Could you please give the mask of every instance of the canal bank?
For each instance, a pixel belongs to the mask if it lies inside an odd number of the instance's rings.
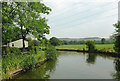
[[[30,68],[27,69],[26,67],[26,72],[25,70],[24,72],[25,68],[21,68],[21,67],[14,69],[16,70],[10,71],[10,75],[9,76],[8,75],[9,79],[2,79],[2,81],[10,80],[15,79],[13,78],[27,72],[28,71],[34,69],[31,67],[32,65],[27,66]],[[36,63],[34,68],[37,68],[44,64],[44,63],[48,61],[48,59],[45,59],[41,61],[37,63]]]
[[[93,51],[89,51],[84,49],[82,50],[78,49],[80,50],[76,49],[59,49],[61,48],[57,49],[59,48],[55,49],[58,51],[73,51],[78,52],[91,53],[96,53],[105,55],[115,57],[119,57],[120,59],[120,54],[114,52],[104,51],[97,50]]]

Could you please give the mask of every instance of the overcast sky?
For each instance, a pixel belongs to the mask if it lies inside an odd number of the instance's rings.
[[[118,18],[118,0],[43,0],[43,4],[44,3],[52,9],[52,12],[47,16],[46,16],[48,20],[48,24],[51,28],[50,30],[50,34],[45,37],[50,38],[54,36],[60,38],[75,38],[92,37],[108,37],[112,34],[114,33],[115,27],[114,29],[113,24],[117,22]]]

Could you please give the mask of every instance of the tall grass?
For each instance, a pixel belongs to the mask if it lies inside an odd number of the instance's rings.
[[[11,73],[11,72],[15,70],[21,68],[25,70],[23,71],[25,71],[30,68],[34,68],[36,63],[41,60],[44,59],[45,59],[45,55],[43,51],[42,53],[41,49],[40,51],[38,46],[36,49],[36,47],[31,51],[25,51],[28,52],[27,54],[23,52],[21,52],[21,50],[17,48],[5,48],[7,49],[3,50],[4,52],[2,60],[2,79],[6,79],[10,77],[8,77]]]

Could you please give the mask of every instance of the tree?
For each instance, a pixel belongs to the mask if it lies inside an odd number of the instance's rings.
[[[43,38],[44,45],[47,46],[49,44],[49,40],[47,38]]]
[[[50,44],[54,46],[62,45],[61,44],[61,40],[57,39],[59,38],[53,37],[51,38],[50,39]]]
[[[94,51],[95,49],[95,41],[88,40],[87,42],[86,40],[86,44],[87,46],[89,51]]]
[[[116,34],[114,35],[115,41],[114,45],[116,46],[114,48],[116,52],[120,53],[120,21],[117,22],[119,23],[114,24],[114,27],[116,27]]]
[[[24,49],[25,45],[24,41],[26,37],[28,34],[32,34],[34,37],[39,39],[44,37],[46,35],[44,34],[49,34],[49,28],[50,28],[47,24],[47,19],[45,17],[41,17],[40,13],[41,15],[41,13],[44,14],[49,14],[49,11],[51,11],[51,9],[43,4],[44,3],[38,2],[23,2],[25,3],[17,2],[19,3],[16,3],[20,5],[17,10],[18,13],[16,17],[16,22],[18,26],[19,27],[21,28],[21,32],[23,40],[23,47]]]
[[[11,20],[11,21],[15,27],[16,28],[20,28],[21,35],[23,40],[23,48],[25,48],[25,43],[24,41],[27,35],[30,34],[31,34],[36,38],[40,39],[44,37],[46,35],[44,34],[49,34],[49,28],[50,28],[47,24],[47,19],[45,17],[41,17],[41,14],[50,14],[48,13],[52,10],[51,9],[43,4],[44,3],[38,2],[12,2],[10,6],[7,6],[8,10],[7,11],[5,7],[5,11],[4,9],[5,13],[8,13],[9,9],[16,14],[15,15],[13,13],[12,16],[14,15],[13,19],[14,20]],[[12,19],[12,17],[10,17],[10,19]],[[4,20],[7,21],[9,20]],[[9,27],[12,28],[14,27]],[[5,27],[7,27],[6,25]]]
[[[105,44],[105,38],[102,38],[101,40],[101,44]]]
[[[114,75],[113,73],[113,77],[114,79],[119,81],[120,79],[120,59],[116,59],[114,61],[115,65],[115,69],[116,71]]]
[[[81,44],[85,44],[85,41],[84,40],[80,41],[83,43]]]
[[[15,11],[16,6],[19,6],[14,4],[16,3],[10,2],[9,4],[6,2],[2,2],[2,43],[3,45],[15,40],[19,39],[21,37],[20,34],[22,33],[19,32],[20,28],[16,28],[14,24],[14,19],[17,13]]]
[[[68,45],[69,43],[69,42],[64,40],[63,43],[64,45]]]

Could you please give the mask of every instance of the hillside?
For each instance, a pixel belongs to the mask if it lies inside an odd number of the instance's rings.
[[[101,40],[101,38],[97,37],[89,37],[85,38],[58,38],[63,41],[63,40],[68,41],[75,41],[88,40]]]

